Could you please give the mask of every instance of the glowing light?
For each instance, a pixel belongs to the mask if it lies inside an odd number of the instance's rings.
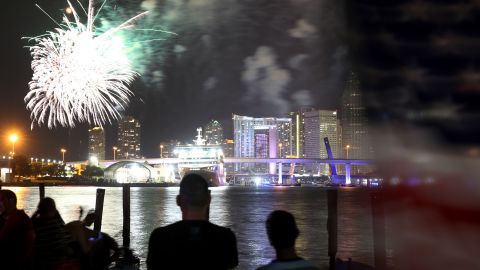
[[[261,184],[262,180],[260,177],[255,177],[254,180],[256,186],[259,186]]]
[[[33,59],[31,65],[33,72],[33,77],[29,84],[30,92],[25,96],[26,108],[31,111],[32,129],[35,122],[39,126],[46,124],[50,128],[58,126],[73,127],[78,123],[87,123],[97,126],[112,122],[120,117],[120,113],[128,104],[130,98],[133,94],[128,88],[138,74],[132,68],[127,56],[122,40],[118,33],[133,26],[135,22],[147,14],[147,12],[142,13],[128,20],[116,27],[108,29],[101,33],[94,30],[94,22],[96,15],[93,6],[93,0],[89,0],[86,24],[82,23],[77,12],[69,1],[69,7],[75,21],[70,21],[65,14],[63,18],[63,25],[41,36],[30,38],[36,45],[29,47]]]
[[[89,160],[90,164],[90,165],[94,166],[98,166],[98,163],[99,161],[97,156],[91,156]]]
[[[18,136],[16,134],[12,134],[9,136],[9,140],[13,143],[17,141],[18,140]]]

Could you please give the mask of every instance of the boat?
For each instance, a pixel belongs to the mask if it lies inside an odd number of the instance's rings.
[[[225,176],[223,164],[223,151],[220,145],[207,145],[202,136],[202,128],[197,128],[197,135],[194,144],[181,145],[176,147],[173,153],[179,159],[178,166],[178,171],[181,177],[188,173],[197,173],[203,176],[207,181],[209,185],[214,187],[224,185],[225,181]]]

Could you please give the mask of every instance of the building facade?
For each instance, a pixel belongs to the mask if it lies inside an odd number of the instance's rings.
[[[129,115],[119,121],[118,128],[118,141],[117,145],[118,149],[117,159],[137,159],[141,158],[141,144],[140,140],[141,132],[141,125],[139,121]]]
[[[88,130],[89,135],[88,152],[88,158],[90,159],[95,158],[99,160],[105,160],[105,133],[103,128],[101,127],[95,127]]]
[[[292,132],[291,155],[300,158],[305,156],[304,150],[305,141],[305,137],[304,133],[305,127],[305,113],[314,111],[316,109],[308,107],[299,109],[301,110],[289,113],[289,116],[292,120]]]
[[[338,152],[339,132],[339,121],[337,115],[337,111],[325,110],[319,110],[319,125],[320,131],[319,129],[320,143],[320,158],[324,159],[328,158],[327,150],[324,143],[324,138],[328,138],[332,152],[333,158],[339,158]]]
[[[264,118],[257,118],[246,116],[233,115],[234,127],[234,157],[249,157],[254,158],[260,153],[256,146],[261,145],[260,141],[264,142],[265,136],[261,135],[268,127],[268,157],[277,157],[291,155],[292,125],[292,120],[289,118],[276,118],[272,117]],[[255,140],[259,140],[258,145]]]
[[[216,120],[211,120],[204,128],[204,136],[207,145],[221,145],[224,141],[224,130],[222,125]]]
[[[351,72],[347,80],[341,101],[341,129],[342,143],[340,152],[342,153],[342,158],[355,159],[365,159],[372,158],[373,154],[372,144],[369,140],[368,123],[366,115],[366,109],[362,99],[362,95],[360,87],[360,83],[355,73]],[[360,167],[358,166],[352,166],[352,173],[363,173],[362,168],[367,169],[367,166]]]

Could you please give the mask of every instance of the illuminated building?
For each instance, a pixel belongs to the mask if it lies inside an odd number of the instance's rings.
[[[327,159],[328,157],[323,138],[328,137],[334,158],[338,158],[337,150],[338,140],[338,124],[337,111],[319,110],[317,111],[304,112],[304,138],[305,142],[304,147],[306,158],[320,158]],[[313,164],[306,167],[313,173],[328,174],[329,170],[328,164]]]
[[[342,153],[343,158],[347,158],[347,144],[348,146],[348,159],[367,159],[372,157],[372,149],[368,133],[368,124],[362,99],[362,94],[360,88],[360,83],[355,73],[351,72],[348,77],[342,97],[341,115]],[[352,173],[360,173],[360,167],[356,166],[352,166]]]
[[[221,124],[216,120],[211,120],[204,128],[204,135],[206,142],[207,145],[219,145],[223,143],[224,139],[223,132],[223,128]]]
[[[280,153],[277,150],[277,127],[274,125],[270,125],[268,126],[258,126],[254,127],[254,152],[256,158],[274,158],[279,157]],[[266,164],[255,164],[255,169],[256,167],[257,172],[264,172],[266,169]],[[272,168],[271,167],[270,173],[275,173],[275,168],[274,164],[270,164]]]
[[[270,135],[269,144],[269,157],[278,157],[281,151],[282,156],[291,155],[292,122],[291,118],[276,118],[272,117],[264,118],[256,118],[245,116],[233,115],[234,127],[234,157],[256,157],[256,143],[255,130],[265,126],[271,128],[276,136]],[[281,149],[276,150],[281,144]],[[240,167],[236,167],[237,171]]]
[[[88,155],[90,160],[93,156],[94,157],[99,160],[104,160],[105,158],[105,133],[103,128],[101,127],[95,127],[90,129],[89,130],[89,139],[88,150],[89,148]]]
[[[305,135],[304,137],[305,114],[306,112],[310,112],[315,110],[312,108],[301,108],[298,112],[289,112],[289,116],[292,120],[292,130],[291,155],[298,157],[305,157],[304,153]]]
[[[233,157],[234,155],[234,140],[229,139],[225,139],[222,145],[223,152],[226,158],[227,157]]]
[[[130,116],[126,116],[120,121],[118,125],[118,151],[117,158],[122,159],[127,159],[132,158],[136,159],[141,158],[141,146],[140,142],[141,128],[139,121]]]
[[[328,137],[332,152],[334,158],[338,158],[338,143],[339,121],[337,115],[337,111],[323,110],[319,110],[319,123],[320,133],[319,131],[320,139],[320,158],[324,159],[328,158],[327,150],[324,144],[323,138]]]
[[[226,139],[222,144],[222,148],[224,155],[224,157],[233,157],[234,155],[234,140],[228,139]],[[228,172],[232,172],[234,167],[234,164],[230,163],[226,164],[225,165],[225,170]]]

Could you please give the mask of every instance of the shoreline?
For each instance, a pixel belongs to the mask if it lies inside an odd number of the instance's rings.
[[[0,187],[36,187],[42,185],[47,187],[54,186],[81,186],[85,187],[89,186],[102,187],[122,187],[125,185],[132,187],[178,187],[180,184],[172,183],[124,183],[126,184],[118,183],[109,183],[87,182],[72,183],[58,182],[42,182],[12,183],[0,182]]]

